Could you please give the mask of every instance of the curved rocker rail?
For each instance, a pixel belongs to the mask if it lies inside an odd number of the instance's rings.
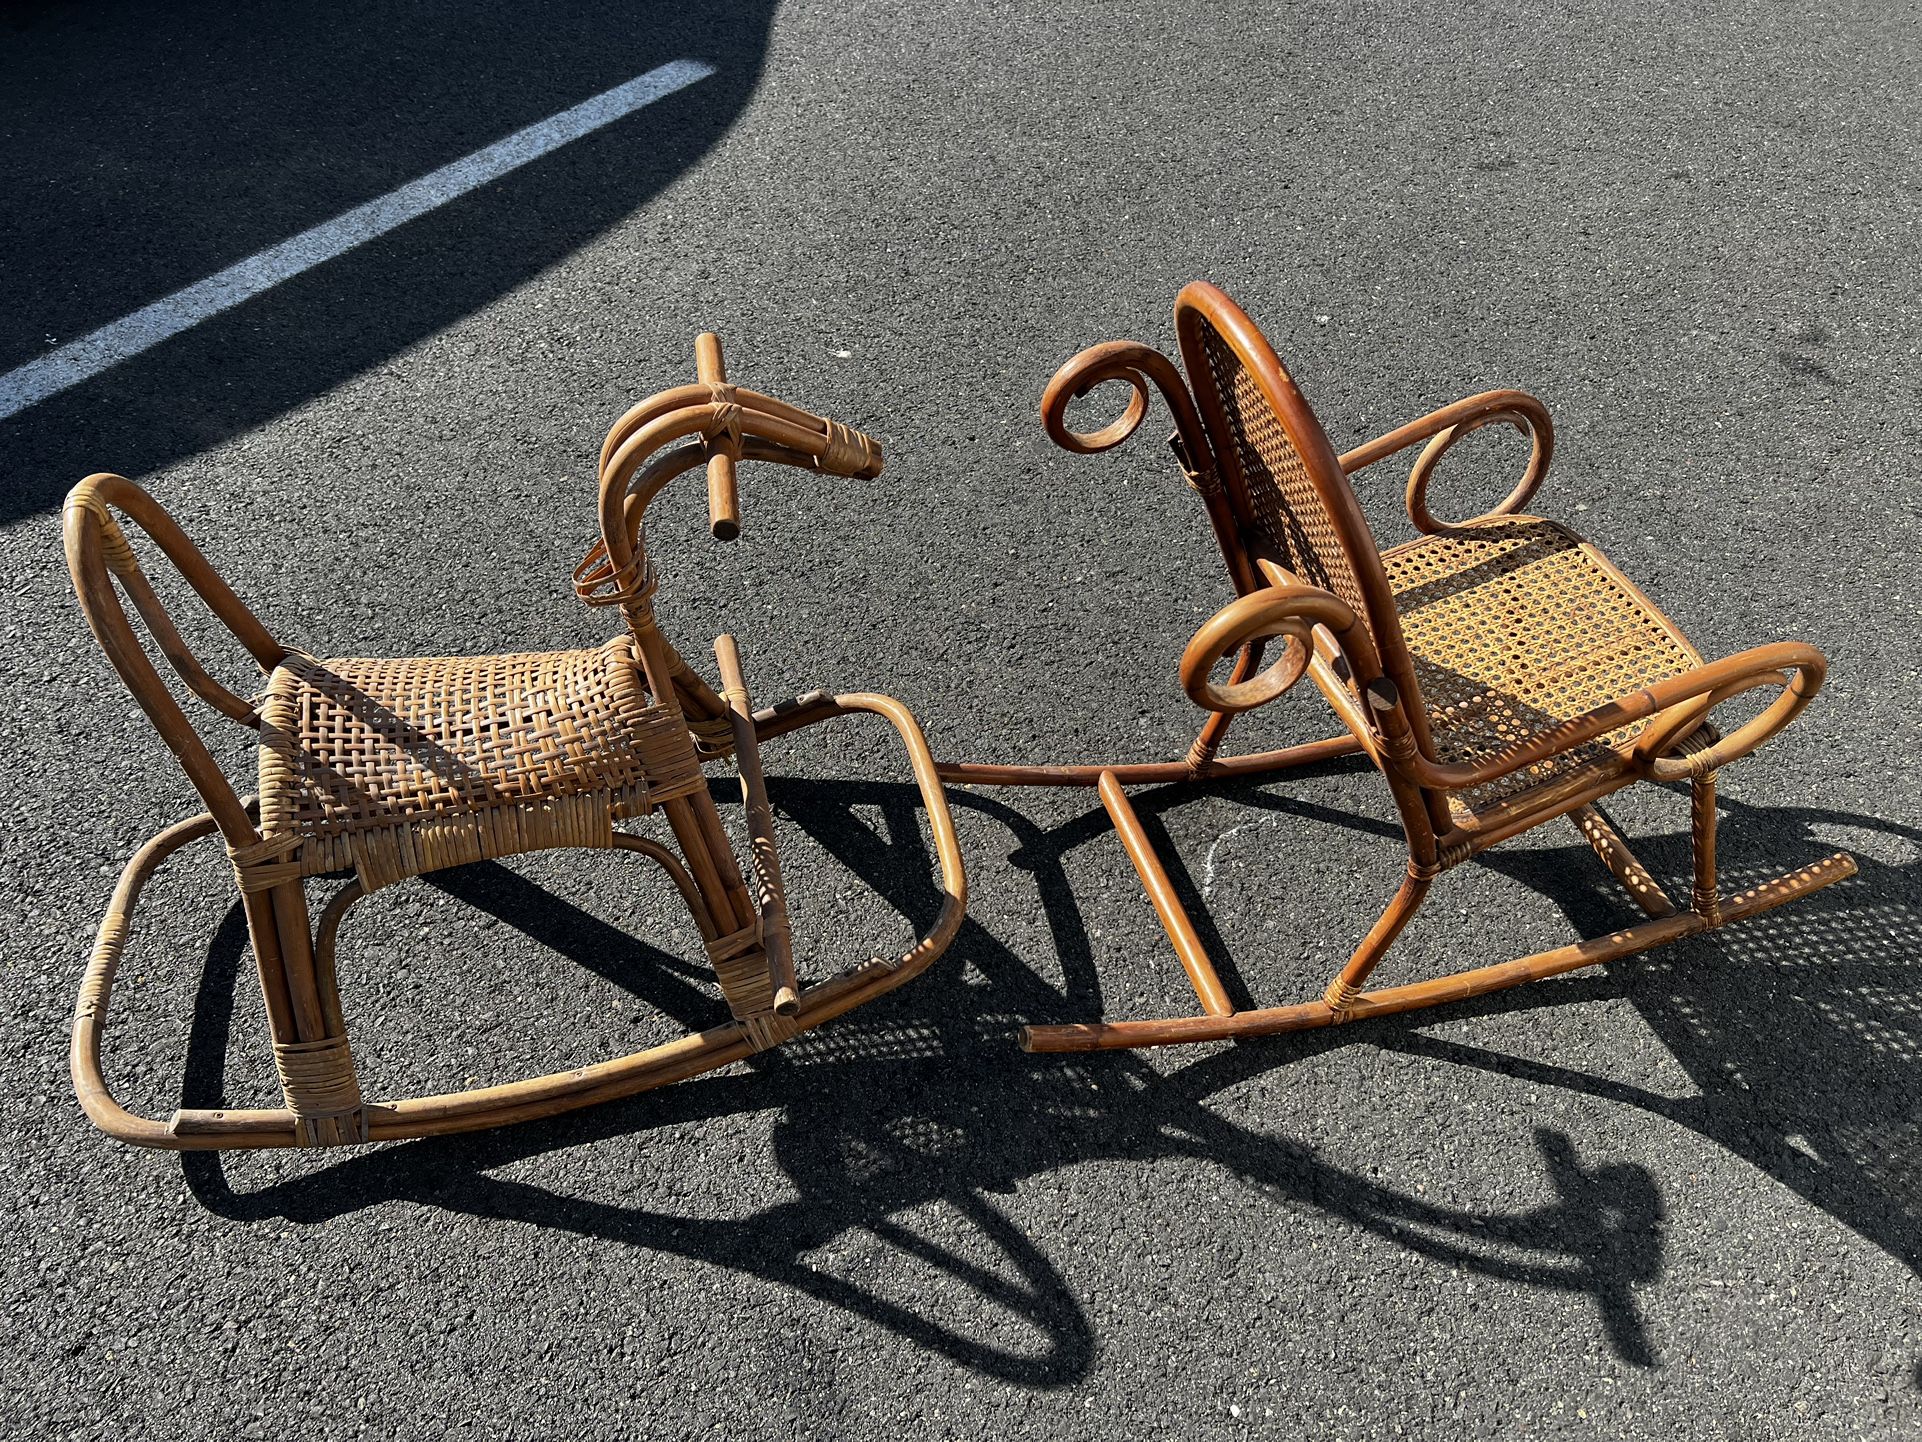
[[[1726,924],[1756,916],[1856,874],[1856,864],[1846,853],[1839,853],[1757,886],[1722,903],[1718,920],[1692,910],[1653,918],[1613,933],[1512,960],[1428,980],[1353,994],[1339,1007],[1323,999],[1292,1005],[1189,1017],[1097,1023],[1029,1026],[1022,1031],[1022,1045],[1029,1052],[1093,1051],[1256,1037],[1317,1028],[1461,1001],[1583,968],[1622,959]]]
[[[173,1150],[252,1149],[300,1146],[295,1116],[288,1108],[181,1110],[165,1121],[131,1113],[114,1098],[102,1073],[101,1046],[113,981],[146,880],[178,849],[218,831],[213,816],[203,812],[156,833],[128,862],[116,885],[79,993],[72,1030],[70,1067],[77,1096],[88,1118],[105,1133],[131,1144]],[[762,1048],[742,1021],[733,1021],[632,1055],[504,1085],[365,1105],[369,1142],[429,1136],[525,1121],[671,1084],[747,1058]],[[928,815],[941,879],[943,902],[932,928],[894,962],[874,959],[800,991],[785,1031],[797,1036],[900,986],[921,973],[947,949],[965,916],[967,879],[937,768],[918,724],[905,706],[890,697],[865,692],[836,696],[814,693],[804,722],[780,727],[781,733],[837,716],[866,713],[886,718],[900,735]],[[356,881],[339,893],[322,918],[320,959],[331,966],[333,937],[343,914],[360,895]],[[638,851],[660,860],[683,891],[692,884],[664,848],[642,837],[616,832],[615,849]]]

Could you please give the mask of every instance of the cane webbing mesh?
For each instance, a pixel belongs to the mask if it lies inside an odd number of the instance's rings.
[[[609,846],[614,818],[642,813],[704,784],[690,738],[675,712],[649,704],[632,638],[621,637],[593,650],[481,657],[316,660],[292,655],[274,671],[261,703],[260,806],[264,849],[295,839],[288,861],[306,875],[352,866],[368,890],[423,871],[549,846]]]
[[[1698,653],[1604,559],[1569,532],[1545,520],[1518,517],[1419,539],[1382,555],[1440,762],[1472,763],[1634,690],[1700,665]],[[1644,719],[1531,768],[1450,799],[1469,818],[1526,789],[1580,779],[1575,773],[1619,764],[1617,752],[1648,726]]]
[[[1275,560],[1299,577],[1340,597],[1367,625],[1368,615],[1360,588],[1333,521],[1312,482],[1300,454],[1248,367],[1212,326],[1202,326],[1203,346],[1212,380],[1231,432],[1234,457],[1246,488],[1253,524]]]

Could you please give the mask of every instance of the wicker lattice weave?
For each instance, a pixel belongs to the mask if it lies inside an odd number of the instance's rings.
[[[1629,692],[1700,665],[1700,657],[1669,623],[1636,594],[1613,567],[1557,524],[1521,517],[1423,538],[1383,554],[1439,759],[1446,764],[1475,761]],[[1471,815],[1524,790],[1602,761],[1646,727],[1644,720],[1524,771],[1450,799]]]
[[[616,817],[638,815],[704,784],[688,733],[673,712],[649,704],[632,640],[624,636],[594,650],[482,657],[317,660],[294,656],[275,670],[261,703],[260,795],[262,844],[257,879],[270,881],[287,868],[303,876],[352,866],[368,890],[432,869],[549,846],[606,846]]]
[[[1211,375],[1235,439],[1239,468],[1248,493],[1254,523],[1279,562],[1303,580],[1332,592],[1365,619],[1369,613],[1328,511],[1314,489],[1300,455],[1249,370],[1211,327],[1203,334]]]

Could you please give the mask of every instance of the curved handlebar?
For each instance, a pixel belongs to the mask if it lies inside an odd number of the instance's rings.
[[[600,541],[576,571],[576,588],[590,604],[622,604],[641,601],[651,588],[640,530],[645,508],[669,481],[698,464],[706,464],[711,530],[717,539],[732,540],[738,535],[740,521],[736,467],[742,459],[772,461],[850,478],[879,476],[884,464],[880,443],[860,431],[727,381],[719,337],[703,332],[696,342],[698,383],[658,392],[635,405],[614,424],[603,442],[598,469]],[[671,448],[675,441],[698,436],[692,444]]]

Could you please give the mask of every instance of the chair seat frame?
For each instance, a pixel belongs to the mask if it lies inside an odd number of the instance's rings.
[[[1348,477],[1420,444],[1404,493],[1409,519],[1423,535],[1446,535],[1524,513],[1546,474],[1555,439],[1547,408],[1527,392],[1501,390],[1468,396],[1339,456],[1255,324],[1218,288],[1195,282],[1179,296],[1175,316],[1185,369],[1142,342],[1115,341],[1084,350],[1058,370],[1042,397],[1042,422],[1054,442],[1079,455],[1110,450],[1138,430],[1156,390],[1175,419],[1169,447],[1189,484],[1200,495],[1237,596],[1197,631],[1178,664],[1183,690],[1209,714],[1185,759],[1162,763],[1037,765],[945,761],[936,769],[945,781],[974,786],[1095,787],[1195,993],[1200,1015],[1027,1026],[1021,1037],[1028,1051],[1086,1051],[1244,1038],[1318,1028],[1465,999],[1619,959],[1760,914],[1853,875],[1855,862],[1842,852],[1724,898],[1718,885],[1717,774],[1791,723],[1819,690],[1827,665],[1818,649],[1795,642],[1761,646],[1640,687],[1464,764],[1438,761],[1395,607]],[[1409,852],[1399,887],[1320,997],[1284,1006],[1235,1006],[1128,796],[1127,787],[1256,779],[1359,753],[1380,769],[1396,802]],[[1646,918],[1606,934],[1521,957],[1397,985],[1370,987],[1375,971],[1441,875],[1491,846],[1566,815]],[[1346,563],[1349,600],[1305,579],[1264,535],[1252,498],[1241,437],[1210,369],[1210,345],[1235,357],[1293,447]],[[1677,906],[1598,807],[1601,800],[1641,780],[1689,783],[1693,863],[1689,905]],[[1492,423],[1513,426],[1532,441],[1524,476],[1501,504],[1468,522],[1437,521],[1426,498],[1435,466],[1461,437]],[[1250,755],[1220,755],[1232,719],[1275,700],[1308,674],[1347,727],[1345,735]],[[1482,817],[1450,801],[1628,729],[1638,734],[1551,785],[1527,786]],[[1109,381],[1131,392],[1121,416],[1086,434],[1068,426],[1068,405]],[[1755,690],[1777,693],[1759,712],[1722,737],[1707,718],[1723,702]],[[1232,657],[1227,684],[1210,679]],[[1261,666],[1278,641],[1280,658]]]
[[[655,580],[640,530],[646,506],[674,476],[705,465],[713,534],[731,540],[741,524],[735,467],[743,460],[769,461],[840,476],[874,476],[881,470],[881,448],[860,432],[727,382],[718,339],[704,334],[696,345],[698,384],[661,393],[633,408],[609,433],[599,472],[601,538],[574,576],[577,592],[591,604],[618,607],[628,626],[650,696],[686,722],[682,740],[696,768],[733,759],[741,782],[755,887],[750,891],[705,784],[659,804],[675,845],[605,825],[585,844],[643,855],[665,870],[698,926],[733,1016],[728,1022],[633,1054],[495,1086],[379,1102],[361,1096],[334,964],[342,919],[384,877],[344,882],[311,925],[304,879],[262,834],[259,804],[237,795],[137,637],[120,597],[124,593],[186,688],[225,716],[260,729],[257,708],[214,680],[184,641],[137,559],[118,518],[134,522],[269,676],[292,655],[235,595],[157,501],[128,479],[104,473],[86,478],[68,497],[64,520],[69,567],[87,620],[109,658],[208,806],[152,836],[124,865],[103,918],[75,1005],[69,1070],[83,1111],[106,1134],[137,1145],[178,1150],[328,1146],[434,1135],[525,1121],[673,1083],[748,1058],[908,983],[944,953],[966,914],[966,877],[948,806],[926,738],[906,705],[879,693],[812,694],[756,712],[733,637],[717,637],[718,692],[662,636],[651,611]],[[806,986],[796,978],[784,891],[760,756],[761,741],[811,725],[863,715],[885,719],[899,737],[927,814],[943,898],[932,926],[896,959],[869,958]],[[282,1082],[283,1106],[176,1110],[165,1118],[137,1115],[113,1097],[101,1058],[113,987],[147,882],[182,847],[217,836],[233,860]]]

